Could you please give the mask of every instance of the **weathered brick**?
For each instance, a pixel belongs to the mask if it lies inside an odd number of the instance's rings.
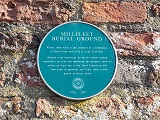
[[[21,112],[21,106],[20,101],[21,103],[21,97],[13,97],[11,98],[11,102],[13,105],[13,110],[16,114],[17,113]]]
[[[32,41],[32,35],[28,35],[21,33],[20,33],[16,36],[15,37],[7,35],[3,33],[0,33],[0,46],[1,50],[4,50],[2,51],[7,50],[16,51],[23,50],[23,52]]]
[[[0,68],[3,67],[4,63],[4,61],[0,62]]]
[[[140,23],[144,22],[147,18],[147,13],[146,4],[142,2],[136,3],[138,2],[100,2],[96,3],[88,2],[84,2],[83,5],[82,9],[83,11],[83,20],[89,22],[95,22],[102,23],[106,22],[121,23],[133,23],[140,22]]]
[[[107,109],[107,113],[112,115],[113,116],[122,116],[120,114],[122,110],[124,110],[126,107],[125,103],[120,100],[121,99],[113,98],[109,98],[105,97],[107,98],[103,97],[105,98],[100,98],[100,100],[96,103],[96,107],[99,108],[103,109]]]
[[[1,116],[5,115],[7,111],[5,110],[3,106],[4,106],[5,102],[9,100],[10,99],[6,98],[0,97],[0,116]]]
[[[156,116],[160,115],[160,103],[159,105],[160,101],[160,95],[158,94],[157,94],[147,97],[146,96],[142,97],[135,97],[134,99],[137,104],[137,105],[141,110],[146,111],[148,112],[146,113],[152,116]]]
[[[147,86],[151,86],[156,85],[154,86],[160,85],[160,70],[158,69],[156,70],[151,71],[148,75],[148,79],[146,83],[147,84],[149,85]],[[159,63],[160,63],[160,62],[159,61]],[[157,66],[158,68],[158,65]]]
[[[124,32],[120,32],[118,33],[111,33],[111,38],[113,41],[117,49],[118,54],[124,56],[152,56],[157,57],[155,56],[160,56],[160,33],[158,32],[154,32],[138,33],[132,33]]]
[[[152,11],[155,16],[159,16],[160,18],[160,4],[154,4],[152,7]]]
[[[6,0],[4,1],[0,1],[0,21],[6,21],[17,22],[21,22],[35,24],[59,24],[68,20],[72,13],[73,12],[71,8],[66,8],[61,1],[54,2],[51,0],[14,0],[15,1],[10,0]]]
[[[17,113],[21,112],[21,104],[20,103],[16,103],[13,105],[13,109],[15,113]]]
[[[19,69],[16,75],[15,81],[20,81],[24,83],[29,87],[42,86],[44,85],[44,83],[40,76],[37,68],[37,63],[36,65],[35,61],[27,61],[29,62],[25,62],[21,64],[20,64],[18,69]]]
[[[6,78],[5,74],[2,72],[0,72],[0,86],[3,87],[5,82]]]
[[[43,98],[39,98],[36,103],[37,107],[36,108],[36,116],[38,117],[42,114],[44,113],[50,116],[54,115],[53,114],[52,106],[50,104],[48,100],[47,102],[47,100]]]

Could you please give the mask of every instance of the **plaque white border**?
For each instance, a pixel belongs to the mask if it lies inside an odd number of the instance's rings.
[[[118,60],[117,53],[115,47],[113,43],[108,36],[107,34],[106,36],[106,33],[96,26],[92,24],[86,22],[80,21],[69,21],[71,22],[66,22],[59,25],[55,27],[47,33],[41,42],[38,49],[37,56],[37,64],[39,73],[42,79],[49,89],[58,95],[64,98],[66,98],[72,100],[85,100],[96,96],[104,91],[109,87],[113,80],[117,71]],[[50,86],[45,80],[42,75],[40,70],[39,61],[39,53],[41,46],[43,43],[43,42],[48,35],[49,34],[54,30],[60,26],[70,23],[76,23],[74,22],[78,23],[82,23],[87,24],[96,28],[102,32],[106,37],[107,35],[107,37],[111,43],[113,47],[115,53],[116,61],[115,70],[112,78],[107,86],[102,90],[96,94],[93,95],[89,97],[81,98],[73,98],[65,96],[59,93],[52,88]]]

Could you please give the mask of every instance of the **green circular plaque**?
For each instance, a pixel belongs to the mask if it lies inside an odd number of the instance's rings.
[[[72,22],[68,22],[60,25],[52,29],[44,38],[40,45],[37,58],[38,66],[39,71],[42,78],[48,87],[53,91],[59,95],[69,99],[78,100],[87,99],[92,97],[98,94],[104,90],[111,82],[113,77],[114,77],[117,65],[117,56],[113,45],[108,36],[97,27],[91,24],[83,22],[73,21]]]

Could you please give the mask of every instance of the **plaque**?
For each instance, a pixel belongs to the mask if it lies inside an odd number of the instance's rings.
[[[73,22],[68,22],[60,25],[54,28],[45,36],[40,45],[38,51],[37,59],[38,67],[40,74],[42,78],[46,84],[52,91],[61,96],[69,99],[76,100],[81,100],[90,98],[97,95],[106,89],[111,82],[115,74],[117,65],[117,57],[114,46],[108,36],[97,27],[91,24],[85,22],[75,21],[71,21]]]

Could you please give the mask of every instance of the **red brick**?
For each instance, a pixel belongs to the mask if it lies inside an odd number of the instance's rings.
[[[120,32],[116,33],[111,33],[111,38],[117,49],[118,54],[124,56],[152,56],[157,57],[155,56],[160,56],[160,33],[158,32],[154,32],[138,33],[133,33],[123,32]]]
[[[17,22],[21,22],[35,24],[59,24],[63,22],[68,21],[69,17],[71,16],[72,10],[73,9],[64,7],[62,2],[54,2],[51,0],[30,0],[7,0],[3,1],[0,1],[0,21],[6,21]]]
[[[106,22],[121,23],[134,23],[138,22],[140,23],[144,22],[147,18],[147,13],[146,4],[142,2],[137,3],[137,2],[102,2],[95,3],[89,2],[84,2],[83,5],[82,9],[83,11],[83,20],[89,22],[95,22],[102,23]]]

